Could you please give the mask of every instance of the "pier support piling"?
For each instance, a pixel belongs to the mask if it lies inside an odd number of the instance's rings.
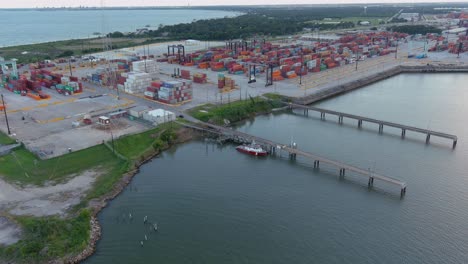
[[[358,120],[358,128],[361,128],[362,126],[362,120]]]
[[[318,169],[319,167],[319,160],[315,160],[314,163],[314,169]]]
[[[379,124],[379,133],[382,134],[383,132],[383,124]]]
[[[454,139],[452,148],[455,148],[457,144],[457,140],[455,140]]]
[[[289,156],[291,160],[296,160],[296,155],[298,154],[294,153],[289,153]]]
[[[338,123],[341,124],[343,123],[343,116],[339,116],[338,119]]]
[[[369,177],[368,184],[368,188],[372,188],[373,187],[374,179],[373,177]]]
[[[325,120],[325,113],[323,112],[321,112],[321,120]]]
[[[405,138],[406,133],[406,129],[402,129],[401,136],[403,138]]]
[[[429,144],[430,140],[430,134],[427,134],[426,139],[426,144]]]
[[[340,171],[340,179],[344,179],[345,173],[345,168],[341,168]]]
[[[401,188],[400,197],[402,198],[406,193],[406,187],[402,187],[404,188]]]

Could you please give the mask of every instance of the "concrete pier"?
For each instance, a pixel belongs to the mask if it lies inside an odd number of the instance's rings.
[[[344,117],[358,121],[358,128],[361,128],[363,121],[376,124],[379,126],[378,130],[379,134],[383,133],[384,126],[392,127],[397,128],[402,130],[401,135],[402,139],[406,137],[406,131],[410,131],[418,133],[426,134],[426,143],[429,143],[431,136],[435,136],[452,140],[452,147],[455,148],[458,139],[456,135],[449,134],[435,131],[427,129],[424,129],[406,125],[375,119],[357,115],[325,109],[316,107],[289,103],[290,109],[307,109],[311,111],[319,112],[321,115],[321,119],[325,121],[325,114],[328,114],[338,116],[338,122],[342,125]]]
[[[406,183],[397,179],[375,173],[370,174],[368,170],[363,169],[337,161],[332,160],[312,153],[303,151],[297,148],[298,145],[292,144],[292,146],[286,145],[238,131],[223,127],[217,126],[212,124],[200,122],[199,126],[190,125],[188,124],[179,122],[179,124],[188,127],[199,130],[204,130],[209,132],[227,137],[242,139],[243,142],[250,142],[254,141],[258,144],[262,145],[265,149],[269,149],[272,147],[279,149],[279,153],[284,150],[289,153],[290,157],[295,157],[300,156],[308,160],[313,161],[313,165],[315,169],[319,168],[321,163],[338,168],[340,172],[340,178],[344,177],[346,171],[354,172],[357,175],[367,178],[372,178],[373,179],[368,181],[371,182],[373,187],[374,179],[379,180],[388,184],[394,185],[400,188],[400,195],[403,196],[406,192]]]

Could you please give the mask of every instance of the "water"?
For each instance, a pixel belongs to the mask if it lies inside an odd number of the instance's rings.
[[[214,10],[196,10],[178,9],[168,10],[164,10],[80,10],[66,10],[48,11],[26,10],[0,10],[1,23],[0,38],[0,47],[37,43],[52,41],[93,37],[93,33],[98,32],[105,34],[109,32],[119,31],[124,32],[132,32],[147,25],[156,28],[161,24],[166,25],[171,25],[181,23],[188,23],[194,20],[217,18],[221,18],[227,16],[234,16],[239,13]]]
[[[311,163],[300,159],[295,163],[283,158],[257,158],[237,153],[231,144],[220,147],[195,141],[174,148],[144,166],[128,188],[102,211],[98,218],[103,226],[103,238],[98,244],[97,253],[85,263],[342,263],[468,263],[468,181],[466,172],[468,157],[468,129],[466,125],[468,91],[464,85],[468,82],[468,76],[461,74],[413,75],[404,74],[347,94],[316,104],[317,106],[444,131],[458,135],[459,141],[457,148],[452,150],[450,141],[434,138],[428,146],[424,143],[425,135],[408,133],[405,141],[399,138],[400,131],[384,128],[384,135],[378,135],[376,125],[365,124],[362,130],[356,129],[357,123],[345,119],[343,126],[335,120],[320,121],[318,114],[305,117],[299,114],[278,114],[258,117],[239,126],[240,130],[286,143],[294,140],[302,149],[404,180],[408,183],[408,192],[404,199],[399,198],[399,189],[374,181],[375,189],[368,191],[366,179],[347,173],[345,180],[339,180],[338,170],[321,164],[321,171],[313,171]],[[152,221],[157,221],[160,229],[156,235],[143,225],[144,214]],[[139,242],[147,233],[150,239],[141,248]],[[125,217],[130,210],[134,216],[132,224]]]

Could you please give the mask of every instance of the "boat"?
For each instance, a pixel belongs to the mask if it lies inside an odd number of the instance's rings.
[[[261,146],[256,144],[253,142],[252,144],[248,145],[241,145],[236,147],[236,150],[240,152],[255,156],[267,156],[268,152],[261,147]]]

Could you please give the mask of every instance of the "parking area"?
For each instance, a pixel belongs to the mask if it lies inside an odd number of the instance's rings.
[[[147,130],[148,125],[124,118],[120,118],[118,126],[113,126],[108,129],[101,129],[96,123],[98,117],[122,109],[134,106],[136,102],[126,98],[118,98],[112,94],[100,94],[96,92],[86,90],[82,93],[71,96],[63,96],[52,90],[44,90],[47,94],[52,95],[50,99],[37,101],[31,98],[13,93],[2,88],[0,92],[4,95],[4,99],[7,106],[7,113],[11,134],[17,139],[25,144],[27,148],[33,151],[43,158],[58,156],[67,152],[86,148],[100,143],[104,140],[110,140],[111,136],[117,137],[127,134]],[[84,115],[91,115],[94,125],[86,125],[82,122]],[[0,126],[3,132],[7,132],[6,120],[2,117],[0,121]]]

